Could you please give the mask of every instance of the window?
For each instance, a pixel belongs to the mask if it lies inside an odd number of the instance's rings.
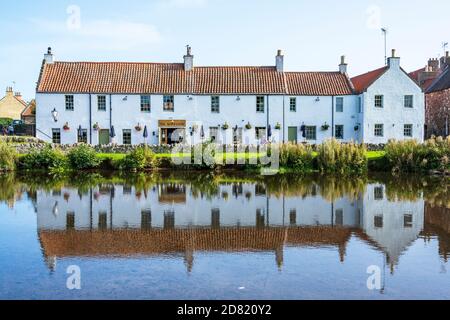
[[[151,100],[150,96],[141,96],[141,112],[151,112]]]
[[[411,124],[405,124],[404,127],[404,136],[407,137],[412,137],[413,135],[413,125]]]
[[[363,113],[363,108],[362,99],[363,98],[359,97],[358,102],[358,113]]]
[[[211,99],[211,112],[214,113],[220,113],[220,97],[218,96],[212,96]]]
[[[52,129],[52,140],[53,144],[61,144],[61,130],[59,129]]]
[[[132,186],[130,185],[123,185],[123,191],[122,189],[123,195],[131,195],[132,193]]]
[[[218,140],[218,131],[219,131],[218,127],[210,127],[209,130],[209,136],[211,141],[213,142],[217,142]]]
[[[376,95],[375,98],[375,107],[378,108],[383,108],[384,106],[384,96],[382,95]]]
[[[233,130],[233,140],[234,144],[242,144],[243,142],[243,130],[242,128],[238,128]]]
[[[413,226],[413,215],[411,214],[405,214],[404,217],[404,228],[412,228]]]
[[[220,227],[220,209],[216,208],[215,208],[211,210],[211,225],[213,229],[219,229]]]
[[[344,126],[342,125],[336,125],[335,128],[335,138],[338,139],[344,139]]]
[[[66,230],[74,230],[75,228],[75,213],[72,211],[68,211],[66,215]]]
[[[291,209],[290,212],[290,224],[291,226],[295,226],[297,223],[297,213],[296,209]]]
[[[151,229],[152,227],[152,213],[150,209],[145,209],[141,211],[141,228],[145,230],[146,229]]]
[[[172,112],[174,112],[174,96],[172,95],[170,96],[164,96],[163,99],[163,111]]]
[[[305,136],[306,140],[316,140],[316,126],[306,126],[305,129]]]
[[[383,228],[383,215],[376,215],[374,218],[374,227],[377,228]]]
[[[296,112],[297,110],[297,99],[295,97],[291,97],[293,98],[290,98],[290,111],[292,112]]]
[[[258,96],[256,99],[256,112],[260,113],[264,113],[265,111],[265,101],[264,96]]]
[[[97,99],[98,107],[98,111],[106,111],[106,96],[98,96]]]
[[[344,213],[343,209],[337,209],[335,212],[335,224],[338,226],[343,226],[344,222]]]
[[[384,125],[382,124],[375,124],[374,129],[374,135],[377,137],[383,137],[384,135]]]
[[[374,200],[383,200],[384,196],[384,192],[383,187],[375,187],[374,190]]]
[[[262,139],[266,137],[266,128],[264,127],[256,127],[255,129],[256,139],[258,140]]]
[[[406,95],[404,98],[404,107],[407,108],[413,108],[414,106],[414,96],[412,95]]]
[[[129,129],[124,129],[123,132],[123,145],[131,145],[132,143],[132,139],[131,134],[132,136],[132,131]]]
[[[66,111],[74,111],[74,96],[72,95],[66,95],[65,97],[65,101]]]
[[[107,228],[107,212],[103,211],[101,211],[100,213],[99,211],[98,224],[98,229],[101,230],[106,230]]]
[[[87,145],[87,129],[81,129],[83,130],[79,131],[78,136],[78,143],[86,143]]]
[[[336,99],[336,112],[343,112],[344,104],[344,99],[343,97],[339,97],[337,98]]]

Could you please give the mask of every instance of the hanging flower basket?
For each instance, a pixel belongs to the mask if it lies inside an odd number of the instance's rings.
[[[135,128],[136,131],[138,132],[142,131],[142,127],[139,123]]]
[[[359,126],[355,126],[354,129],[354,131],[359,131]]]
[[[281,125],[282,124],[278,123],[275,125],[275,129],[277,130],[281,130]]]
[[[98,131],[100,128],[99,124],[97,123],[96,122],[93,126],[93,129],[96,131]]]
[[[63,127],[64,132],[65,131],[69,131],[70,130],[69,123],[68,125],[67,121]]]
[[[326,123],[323,125],[322,124],[322,128],[321,126],[322,131],[327,131],[330,127],[330,125]]]
[[[246,124],[245,127],[247,130],[253,129],[252,128],[252,124],[251,126],[250,122]]]
[[[228,130],[229,128],[229,127],[228,123],[224,123],[226,124],[222,125],[222,129],[224,130]]]

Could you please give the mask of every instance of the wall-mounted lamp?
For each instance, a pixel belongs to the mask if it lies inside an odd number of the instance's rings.
[[[54,120],[56,123],[58,120],[58,111],[56,109],[55,107],[51,113]]]
[[[153,136],[156,136],[156,132],[154,130],[152,133]]]
[[[58,201],[56,201],[53,207],[52,212],[55,217],[58,216],[59,212],[58,205]]]
[[[239,96],[237,96],[236,100],[239,101],[241,100],[241,97]]]
[[[123,99],[123,101],[127,101],[128,100],[128,96],[125,96]]]
[[[192,101],[193,99],[193,97],[189,95],[187,97],[189,101]]]
[[[318,102],[322,101],[321,100],[320,97],[317,97],[315,101]]]

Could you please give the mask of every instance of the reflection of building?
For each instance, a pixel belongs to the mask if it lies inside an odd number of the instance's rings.
[[[103,185],[83,194],[74,189],[66,188],[50,193],[40,190],[37,195],[38,225],[40,238],[46,257],[95,256],[116,255],[120,256],[169,254],[183,256],[189,269],[193,267],[195,251],[273,251],[279,268],[283,263],[283,250],[285,246],[329,247],[337,249],[341,262],[345,259],[347,243],[353,235],[358,236],[386,254],[391,265],[397,264],[400,255],[411,242],[416,239],[423,228],[424,200],[412,202],[389,202],[386,198],[384,186],[375,184],[368,186],[365,192],[355,199],[340,198],[330,202],[319,196],[270,196],[264,186],[245,183],[219,185],[217,194],[212,197],[203,197],[189,185],[177,184],[161,184],[143,192],[126,185]]]
[[[424,230],[424,234],[426,237],[432,235],[437,235],[439,243],[439,253],[444,259],[447,262],[450,255],[450,209],[448,208],[433,206],[427,204],[425,208],[425,216],[426,226]]]

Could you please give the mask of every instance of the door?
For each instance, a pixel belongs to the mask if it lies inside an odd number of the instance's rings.
[[[288,130],[288,141],[293,143],[297,143],[298,141],[297,131],[297,127],[289,127]]]
[[[99,132],[99,144],[102,145],[108,145],[110,142],[110,137],[109,130],[107,129],[101,129]]]

